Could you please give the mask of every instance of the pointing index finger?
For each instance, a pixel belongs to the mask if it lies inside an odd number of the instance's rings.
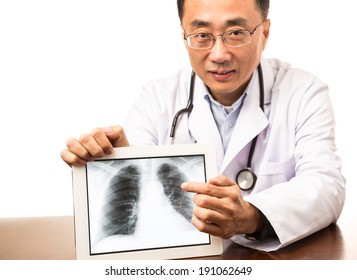
[[[225,196],[224,193],[224,188],[215,186],[211,184],[207,183],[188,182],[184,182],[181,186],[181,188],[185,191],[194,193],[198,194],[202,194],[214,197],[216,197],[220,198]]]

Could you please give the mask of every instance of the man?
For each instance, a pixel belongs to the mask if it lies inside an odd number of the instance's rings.
[[[293,68],[278,60],[267,60],[261,57],[269,36],[270,22],[267,18],[270,1],[248,0],[177,0],[178,7],[183,33],[183,37],[192,68],[195,73],[193,110],[180,116],[175,131],[173,143],[210,143],[216,146],[220,176],[210,179],[208,183],[196,182],[186,182],[181,186],[183,190],[195,193],[192,224],[201,231],[224,238],[229,238],[245,246],[267,251],[276,250],[315,232],[337,221],[344,204],[344,179],[340,172],[340,160],[335,153],[333,113],[326,85],[310,74]],[[190,69],[183,69],[173,77],[152,82],[146,86],[122,127],[98,128],[78,139],[68,139],[66,150],[61,154],[64,161],[71,165],[80,165],[112,152],[114,147],[133,145],[159,145],[172,143],[170,135],[170,127],[176,113],[186,106],[190,90]],[[248,167],[253,169],[257,177],[255,185],[248,190],[241,190],[236,181],[237,173]]]

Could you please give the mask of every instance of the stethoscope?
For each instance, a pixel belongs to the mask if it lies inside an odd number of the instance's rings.
[[[236,177],[236,181],[241,190],[246,191],[251,190],[255,186],[257,179],[256,175],[252,169],[251,164],[252,166],[252,160],[254,153],[258,136],[259,134],[255,136],[252,142],[249,153],[247,163],[247,167],[238,172]],[[186,107],[180,110],[176,113],[172,122],[170,134],[170,138],[173,139],[175,132],[178,119],[182,114],[186,113],[191,114],[193,107],[194,87],[196,74],[192,70],[190,83],[189,98]],[[260,101],[260,108],[264,113],[264,83],[262,69],[260,63],[257,68],[258,72],[259,81],[260,97],[259,95]]]

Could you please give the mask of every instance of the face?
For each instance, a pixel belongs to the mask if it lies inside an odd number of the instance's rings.
[[[202,79],[209,89],[213,97],[219,102],[224,105],[231,105],[242,95],[251,77],[253,72],[260,62],[261,54],[265,47],[269,34],[270,23],[267,19],[257,30],[252,36],[250,44],[238,47],[229,47],[225,44],[220,36],[216,37],[216,41],[213,47],[209,49],[199,50],[190,48],[186,45],[192,67],[198,76]],[[186,35],[197,33],[210,33],[215,35],[224,33],[233,29],[246,29],[251,31],[263,21],[255,0],[185,0],[184,12],[182,20],[182,27]]]

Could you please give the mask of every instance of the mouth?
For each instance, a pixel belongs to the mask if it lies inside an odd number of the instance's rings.
[[[209,71],[209,72],[213,77],[215,80],[220,81],[225,81],[227,80],[234,74],[235,70],[212,70],[214,71]]]

